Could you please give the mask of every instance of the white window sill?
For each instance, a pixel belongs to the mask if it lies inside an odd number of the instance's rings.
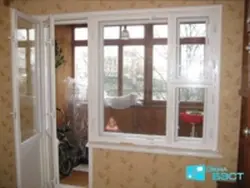
[[[137,145],[109,143],[101,142],[89,142],[87,145],[87,147],[91,148],[102,149],[106,149],[123,151],[127,151],[138,152],[148,153],[165,154],[174,155],[193,156],[197,157],[214,158],[221,158],[223,157],[220,153],[216,151],[202,150],[182,149],[178,148],[163,147],[145,146],[141,146]]]
[[[58,184],[56,188],[87,188],[87,186],[82,187],[82,186],[68,185],[64,184],[60,184],[59,186]]]

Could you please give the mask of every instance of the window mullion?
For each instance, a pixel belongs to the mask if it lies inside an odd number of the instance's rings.
[[[175,74],[177,67],[176,68],[177,62],[177,52],[178,50],[176,42],[177,42],[177,28],[176,17],[172,14],[170,14],[168,18],[168,25],[169,29],[168,34],[168,66],[167,71],[168,69],[167,78],[167,92],[168,90],[167,99],[167,105],[166,109],[167,117],[166,127],[167,133],[167,140],[169,143],[173,143],[175,138],[176,130],[176,125],[175,118],[176,114],[175,103],[175,91],[174,86],[172,82],[173,81],[176,74]]]
[[[153,56],[152,58],[153,52],[152,42],[153,34],[153,26],[152,24],[148,24],[146,25],[145,26],[145,48],[144,71],[144,103],[147,104],[151,102],[152,102],[152,80],[153,62]]]
[[[73,61],[72,66],[72,77],[75,78],[75,63],[76,65],[75,58],[75,45],[76,47],[75,42],[75,34],[74,30],[75,32],[75,27],[72,26],[71,29],[71,36],[72,34],[71,38],[71,42],[72,52],[71,51],[72,55],[72,63]]]
[[[205,107],[204,111],[205,117],[204,115],[203,137],[204,143],[207,144],[211,145],[212,148],[213,146],[213,141],[215,138],[216,133],[214,127],[215,123],[214,121],[216,116],[214,108],[215,101],[214,100],[216,88],[215,90],[213,86],[209,86],[207,89],[206,95],[205,98],[205,102],[204,107]]]
[[[122,96],[123,94],[123,46],[124,45],[120,44],[118,46],[118,96]]]

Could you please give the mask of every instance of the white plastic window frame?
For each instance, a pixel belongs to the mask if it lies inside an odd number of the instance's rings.
[[[105,145],[119,145],[118,148],[124,146],[145,147],[149,148],[152,147],[186,149],[192,149],[210,151],[217,151],[218,133],[218,120],[219,116],[218,111],[219,106],[220,70],[221,20],[222,7],[219,4],[214,6],[174,8],[167,9],[137,10],[132,10],[128,13],[123,11],[112,11],[108,14],[94,14],[88,17],[89,41],[88,45],[89,49],[89,91],[92,95],[89,95],[89,130],[89,143],[96,144],[100,143]],[[153,23],[156,22],[168,22],[169,31],[168,42],[168,55],[169,59],[168,76],[168,91],[175,91],[175,88],[182,86],[186,87],[189,85],[204,88],[208,91],[206,97],[205,103],[206,112],[204,120],[205,125],[203,139],[191,138],[181,138],[175,136],[175,118],[170,118],[175,116],[172,110],[175,102],[174,93],[168,94],[167,119],[166,123],[167,131],[165,136],[156,136],[136,134],[118,133],[114,133],[104,132],[104,122],[103,78],[104,71],[103,66],[103,26],[116,24],[141,23]],[[204,20],[206,17],[207,29],[207,37],[205,53],[209,60],[207,60],[211,66],[210,76],[206,79],[191,83],[176,77],[175,65],[177,61],[178,44],[177,43],[177,28],[179,17],[186,20],[191,19]]]

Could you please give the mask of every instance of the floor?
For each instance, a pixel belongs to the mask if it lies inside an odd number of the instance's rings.
[[[63,184],[60,184],[60,188],[88,188],[88,186],[83,186],[85,187],[81,186],[75,186]]]
[[[73,169],[77,171],[88,172],[88,165],[86,164],[81,164],[79,165]]]
[[[87,186],[88,184],[88,172],[77,171],[73,171],[71,175],[62,179],[61,179],[60,183],[63,184],[71,185],[82,186]]]
[[[75,168],[74,169],[71,175],[62,179],[61,179],[60,183],[62,184],[78,186],[82,187],[86,187],[88,184],[88,166],[86,165],[80,165]]]

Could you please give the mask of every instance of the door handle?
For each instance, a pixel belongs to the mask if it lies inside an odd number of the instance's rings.
[[[248,44],[245,48],[246,52],[247,50],[249,54],[250,52],[250,44]]]
[[[246,137],[248,137],[250,134],[250,130],[247,126],[243,131],[243,135]]]

